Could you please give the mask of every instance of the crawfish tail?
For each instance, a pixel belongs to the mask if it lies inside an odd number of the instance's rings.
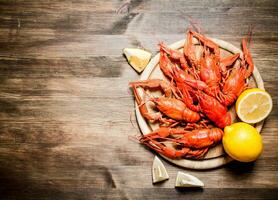
[[[196,129],[183,135],[183,137],[173,140],[173,141],[182,145],[186,147],[196,149],[200,149],[207,148],[217,143],[221,140],[223,136],[223,132],[221,129],[217,128],[213,128],[209,129],[208,128],[206,129]]]
[[[222,128],[231,124],[231,116],[226,107],[221,104],[218,100],[213,97],[206,94],[200,91],[197,91],[198,97],[199,99],[199,103],[203,112],[217,127]]]
[[[222,140],[222,138],[224,134],[222,129],[218,128],[212,128],[209,135],[209,138],[216,143]]]

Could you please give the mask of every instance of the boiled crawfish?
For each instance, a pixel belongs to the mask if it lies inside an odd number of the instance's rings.
[[[222,92],[218,94],[218,99],[223,105],[228,106],[229,106],[234,103],[237,98],[247,87],[246,79],[251,76],[254,69],[254,66],[252,58],[250,52],[247,47],[247,44],[246,39],[242,39],[243,58],[240,67],[237,67],[233,68],[229,74],[224,82],[222,89]]]
[[[209,119],[215,123],[218,127],[223,128],[226,126],[231,124],[231,118],[230,114],[225,106],[224,106],[214,98],[211,96],[207,95],[201,91],[197,92],[191,89],[190,87],[197,88],[198,90],[202,90],[207,91],[211,89],[207,84],[200,80],[195,80],[194,76],[183,70],[174,65],[172,65],[169,59],[164,57],[165,55],[161,58],[160,67],[163,72],[167,73],[170,78],[176,82],[176,85],[180,93],[181,98],[187,107],[196,112],[203,112]],[[194,102],[197,98],[200,104],[195,105]]]
[[[204,129],[198,129],[191,131],[187,131],[183,129],[162,127],[148,134],[141,137],[139,141],[152,149],[165,156],[170,158],[193,157],[197,158],[203,156],[207,152],[209,147],[216,144],[221,140],[223,135],[223,131],[218,128]],[[163,144],[163,141],[170,141],[178,147],[176,148],[170,147]]]
[[[172,86],[165,81],[157,79],[152,80],[132,82],[131,81],[130,85],[133,89],[133,91],[141,113],[146,119],[154,121],[159,121],[163,123],[171,123],[177,120],[182,120],[188,122],[196,122],[200,120],[200,116],[199,113],[193,111],[186,107],[186,106],[182,101],[175,98],[169,97],[174,89]],[[151,97],[148,101],[152,101],[160,112],[156,112],[158,113],[150,113],[147,108],[146,103],[142,99],[138,91],[138,87],[147,88],[155,88],[159,87],[162,88],[166,96],[164,97]],[[161,112],[167,116],[171,118],[169,119],[163,118]]]
[[[221,141],[223,134],[222,128],[231,124],[232,120],[227,107],[232,105],[243,90],[247,88],[247,80],[253,72],[254,66],[250,52],[247,47],[247,40],[243,38],[242,43],[243,55],[237,54],[222,58],[220,54],[220,48],[214,41],[199,33],[190,29],[187,33],[187,42],[184,43],[183,52],[169,48],[165,43],[159,43],[160,53],[159,67],[169,81],[159,79],[131,82],[130,85],[133,90],[136,101],[143,117],[153,122],[158,121],[162,126],[158,129],[140,138],[140,142],[161,154],[170,158],[177,158],[186,157],[199,158],[203,157],[210,147]],[[155,90],[163,90],[163,96],[158,97],[154,97],[147,93],[144,89]],[[152,102],[159,112],[155,113],[151,113],[146,105],[148,101]],[[143,89],[144,96],[140,95],[139,88]],[[198,57],[196,53],[197,45],[200,50]],[[170,142],[171,146],[166,144]],[[239,59],[241,61],[236,63]]]

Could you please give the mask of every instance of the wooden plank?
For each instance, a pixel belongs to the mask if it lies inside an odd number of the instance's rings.
[[[1,13],[5,13],[14,14],[16,10],[16,12],[24,11],[26,13],[34,12],[47,13],[55,13],[60,12],[62,7],[64,13],[85,12],[114,12],[124,3],[117,0],[112,0],[104,2],[100,0],[95,0],[89,3],[85,0],[77,1],[57,1],[57,0],[49,2],[47,1],[24,1],[20,1],[0,1],[0,9]],[[242,1],[241,0],[229,1],[218,0],[216,1],[212,0],[206,1],[197,1],[191,0],[186,2],[186,3],[182,0],[176,0],[174,4],[171,0],[163,0],[158,3],[154,1],[132,1],[130,5],[130,10],[136,12],[165,12],[174,11],[185,11],[191,8],[197,8],[196,11],[198,11],[198,8],[210,8],[219,9],[223,12],[236,8],[254,8],[258,9],[263,8],[269,8],[278,7],[274,0],[266,0],[262,2],[258,0],[254,1],[250,0],[246,0]]]
[[[98,122],[80,122],[76,121],[70,123],[58,121],[38,122],[40,121],[32,122],[26,122],[26,120],[20,123],[20,121],[5,121],[0,127],[0,135],[1,139],[0,143],[6,143],[4,144],[15,143],[23,143],[38,144],[42,143],[49,144],[63,144],[63,139],[70,143],[75,145],[84,143],[85,144],[95,143],[100,142],[105,144],[106,140],[101,141],[104,136],[113,136],[113,138],[107,140],[111,141],[116,138],[115,137],[119,138],[124,135],[124,141],[129,142],[132,147],[132,145],[137,146],[136,142],[133,144],[133,139],[128,137],[131,136],[140,135],[135,119],[131,119],[131,121],[111,120],[103,121],[102,123]],[[274,116],[270,116],[265,125],[261,133],[267,145],[272,142],[276,142],[275,135],[277,131],[277,126],[276,128],[277,121]],[[271,150],[269,146],[270,151],[276,152],[276,149]]]
[[[129,151],[130,155],[128,158],[126,154],[120,154],[113,157],[113,163],[108,160],[101,160],[98,155],[91,152],[100,152],[97,148],[79,147],[80,155],[78,152],[70,151],[68,146],[53,146],[41,145],[41,147],[33,145],[22,145],[16,147],[10,146],[10,153],[6,153],[5,149],[1,147],[2,152],[0,161],[2,170],[8,170],[6,167],[13,165],[13,173],[4,175],[0,178],[11,180],[17,180],[18,177],[14,174],[19,174],[24,170],[30,180],[41,183],[46,184],[50,181],[61,187],[67,185],[73,188],[77,189],[81,187],[90,188],[101,188],[111,184],[116,188],[152,188],[154,187],[151,183],[151,173],[151,162],[153,155],[134,156],[136,152]],[[210,171],[194,171],[183,169],[178,169],[196,176],[205,182],[206,188],[271,188],[277,184],[277,174],[274,173],[277,169],[277,165],[269,165],[267,164],[278,157],[262,157],[255,163],[246,164],[240,163],[232,163],[221,169]],[[169,181],[156,185],[155,187],[172,188],[174,184],[177,168],[164,161],[170,177]],[[109,155],[106,151],[103,151],[102,157]],[[5,159],[8,157],[13,157],[13,159]],[[71,149],[78,149],[73,147]],[[236,183],[235,185],[230,185]]]
[[[123,16],[115,14],[101,13],[102,14],[95,13],[84,15],[77,14],[75,15],[69,15],[53,14],[44,16],[39,13],[36,15],[33,14],[20,16],[13,16],[0,14],[0,18],[2,22],[0,26],[4,34],[8,37],[10,41],[18,40],[24,32],[30,32],[34,29],[36,29],[36,34],[41,32],[45,35],[47,34],[53,37],[52,42],[69,39],[66,37],[67,33],[84,32],[91,34],[107,34],[111,35],[126,34],[132,35],[143,34],[184,34],[186,29],[190,25],[188,20],[182,13],[168,13],[132,13]],[[219,13],[205,13],[206,9],[202,10],[205,14],[201,16],[197,13],[187,14],[198,20],[203,31],[207,34],[227,34],[235,36],[240,35],[242,36],[247,34],[249,26],[253,23],[257,25],[254,31],[257,36],[264,36],[268,34],[272,36],[277,36],[277,31],[272,29],[271,25],[277,26],[277,19],[272,17],[275,13],[275,9],[269,10],[265,10],[256,14],[256,20],[254,20],[252,15],[248,14],[248,10],[244,10],[240,13],[233,13],[228,15],[221,12]],[[239,23],[240,18],[243,14],[246,19],[243,22]],[[232,28],[226,29],[223,28],[224,24],[228,24]],[[215,17],[222,19],[217,21],[216,22]],[[172,23],[172,19],[176,19],[175,23]],[[75,35],[75,39],[80,38]]]
[[[125,76],[124,72],[135,78],[136,74],[132,75],[132,71],[123,56],[119,55],[120,56],[98,56],[83,58],[84,57],[66,58],[43,58],[39,59],[33,58],[18,58],[14,59],[10,58],[2,58],[0,61],[0,76],[2,76],[6,79],[31,79],[38,78],[43,79],[50,78],[48,79],[67,78],[83,78],[102,77],[100,78],[109,77],[116,77]],[[277,80],[276,68],[273,69],[273,74],[266,73],[269,67],[278,65],[278,61],[272,58],[277,54],[271,55],[270,49],[264,48],[260,45],[256,45],[256,49],[252,47],[252,52],[254,54],[254,63],[258,68],[264,80],[271,82]],[[152,46],[153,52],[156,52],[156,46]],[[262,58],[261,53],[262,54],[266,55]],[[271,56],[268,60],[267,56]],[[134,45],[130,44],[128,45],[132,46]]]
[[[159,189],[128,189],[116,189],[104,188],[98,189],[84,188],[76,189],[73,193],[70,187],[65,186],[64,188],[56,188],[54,183],[53,185],[49,184],[45,185],[41,184],[31,183],[31,186],[23,187],[17,186],[15,188],[13,183],[9,183],[9,187],[7,189],[3,194],[10,199],[17,199],[17,196],[20,196],[25,199],[49,199],[47,198],[56,199],[123,199],[143,199],[150,200],[157,199],[166,200],[170,197],[178,200],[186,198],[187,199],[234,199],[235,196],[241,196],[237,199],[273,199],[277,194],[277,189],[256,189],[252,188],[246,189],[208,189],[204,190],[198,189],[184,190],[172,189],[167,189],[163,188]]]
[[[110,77],[112,78],[121,76],[123,68],[127,67],[126,59],[122,56],[117,57],[103,56],[97,56],[99,57],[77,58],[69,58],[47,59],[37,59],[33,58],[23,59],[6,59],[4,58],[0,60],[0,75],[7,79],[14,78],[32,79],[37,78],[41,79],[64,78],[75,78]]]
[[[42,15],[42,11],[39,8],[30,12],[24,10],[27,8],[22,8],[22,13],[19,7],[18,12],[6,13],[8,9],[3,9],[0,15],[1,22],[0,28],[7,29],[5,32],[11,39],[12,36],[19,37],[22,32],[29,31],[35,28],[38,32],[42,29],[55,35],[63,34],[63,33],[80,31],[81,32],[88,32],[91,34],[132,34],[136,33],[149,34],[157,33],[160,34],[183,34],[185,30],[190,24],[188,19],[192,18],[199,23],[205,33],[210,34],[215,33],[230,34],[234,35],[238,34],[242,35],[247,33],[248,27],[252,24],[256,24],[255,31],[257,35],[263,35],[270,33],[277,36],[277,31],[272,29],[272,25],[277,25],[277,17],[275,17],[277,10],[277,6],[264,8],[262,7],[256,8],[256,19],[251,7],[216,7],[208,8],[207,6],[201,7],[188,6],[185,3],[186,9],[182,9],[175,4],[176,8],[172,10],[167,9],[167,2],[165,7],[163,4],[156,4],[159,8],[149,8],[150,12],[136,10],[126,14],[117,14],[113,9],[109,12],[96,12],[88,7],[89,10],[77,10],[83,7],[77,7],[76,11],[67,12],[65,7],[65,12],[52,12],[47,12]],[[223,28],[225,24],[230,25],[228,29]],[[175,19],[175,23],[172,23],[172,19]],[[244,16],[244,20],[240,19]]]
[[[143,1],[138,5],[136,9],[146,11],[150,10],[154,12],[173,11],[181,11],[179,10],[185,11],[189,8],[194,7],[215,8],[223,8],[228,7],[235,8],[233,7],[246,8],[244,7],[250,8],[254,8],[258,9],[266,7],[277,7],[277,6],[276,2],[269,0],[264,1],[254,0],[255,1],[249,0],[237,0],[233,1],[221,0],[215,0],[201,1],[189,0],[185,2],[182,0],[176,0],[174,4],[171,0],[163,0],[158,3],[154,1]],[[222,10],[222,12],[228,11],[226,10]],[[198,12],[198,10],[195,11]]]
[[[22,36],[22,38],[17,38],[16,42],[0,41],[1,48],[0,53],[0,58],[7,58],[11,59],[28,58],[30,59],[34,57],[38,59],[56,58],[74,58],[79,57],[85,59],[92,57],[103,56],[108,56],[117,57],[122,56],[122,49],[126,47],[136,47],[140,46],[154,53],[158,50],[157,45],[159,41],[164,41],[169,44],[170,44],[184,38],[184,34],[174,35],[156,35],[134,34],[133,36],[127,35],[97,35],[79,34],[78,38],[72,37],[73,33],[70,33],[62,39],[55,39],[51,36],[46,36],[42,39],[40,35],[26,32]],[[259,37],[253,39],[251,49],[252,54],[256,63],[256,59],[267,60],[275,60],[274,57],[277,56],[277,37],[269,38],[269,36],[264,36],[263,38]],[[218,35],[212,34],[211,36],[227,41],[240,48],[240,41],[243,36],[236,36]],[[268,38],[268,42],[265,41]]]
[[[24,121],[29,120],[33,122],[38,121],[52,121],[57,120],[67,122],[93,122],[94,120],[107,121],[105,120],[117,119],[122,121],[129,120],[129,113],[134,111],[133,105],[134,105],[132,97],[122,96],[111,97],[111,99],[109,95],[105,96],[98,97],[94,96],[81,98],[82,97],[73,97],[70,95],[64,95],[60,97],[51,96],[47,98],[41,97],[37,98],[33,97],[29,97],[25,100],[18,100],[9,98],[8,100],[4,99],[0,100],[0,108],[3,111],[0,113],[1,121]],[[271,116],[277,117],[277,110],[273,109]],[[277,106],[275,97],[274,106]],[[115,105],[115,101],[117,104]]]
[[[116,12],[117,8],[121,6],[122,2],[117,0],[107,1],[96,0],[89,2],[86,0],[72,1],[74,0],[68,1],[61,1],[57,0],[51,1],[45,1],[41,0],[37,1],[23,0],[25,1],[19,0],[21,1],[0,1],[0,9],[1,13],[15,14],[15,12],[20,13],[55,13],[61,13],[61,9],[63,9],[63,13],[94,12]]]
[[[11,163],[16,165],[11,175],[2,177],[12,181],[18,178],[13,174],[18,174],[23,168],[29,175],[29,179],[42,184],[48,184],[50,181],[61,187],[66,185],[72,188],[102,188],[106,187],[121,188],[164,188],[174,188],[177,172],[176,168],[166,163],[166,167],[168,171],[170,178],[169,180],[160,184],[153,185],[151,181],[152,178],[150,166],[143,162],[141,166],[131,166],[127,165],[123,166],[107,166],[93,164],[93,162],[86,160],[87,165],[81,165],[72,161],[70,166],[63,160],[59,160],[57,155],[56,157],[45,156],[45,161],[41,158],[35,158],[41,162],[36,165],[28,165],[28,162],[34,163],[34,159],[25,159],[26,163],[21,161],[16,157],[15,161]],[[264,169],[262,166],[266,164],[270,160],[260,160],[255,165],[234,163],[228,164],[225,169],[215,170],[210,172],[206,171],[192,171],[184,169],[178,170],[193,175],[197,177],[203,181],[205,185],[205,189],[216,188],[230,188],[232,182],[237,181],[237,184],[232,187],[235,188],[243,188],[247,189],[251,187],[256,188],[271,188],[276,184],[277,186],[277,174],[271,171],[277,170],[277,166]],[[10,163],[2,163],[2,169]],[[60,157],[63,156],[68,159],[65,155],[59,155]],[[252,169],[253,173],[249,173],[250,169]],[[79,166],[79,170],[74,169]],[[47,169],[47,175],[44,173]],[[258,175],[254,175],[255,172]]]

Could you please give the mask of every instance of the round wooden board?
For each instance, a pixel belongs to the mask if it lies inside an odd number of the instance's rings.
[[[226,164],[232,160],[223,150],[222,144],[220,144],[212,148],[211,148],[204,158],[204,159],[200,160],[182,159],[178,159],[174,160],[161,155],[163,157],[170,162],[182,167],[193,169],[209,169],[219,167]],[[148,65],[142,74],[139,80],[144,80],[156,78],[166,79],[163,74],[160,70],[159,65],[159,57],[160,57],[159,53],[154,57],[153,57]],[[144,135],[149,133],[159,125],[150,123],[143,118],[139,110],[137,102],[135,102],[136,111],[136,115],[137,121],[141,130]],[[221,47],[221,55],[240,53],[242,57],[242,51],[236,47],[229,43],[222,40],[217,39],[213,38],[209,38]],[[264,84],[259,72],[255,66],[252,77],[251,77],[249,85],[263,89],[264,89]],[[186,40],[181,40],[169,46],[173,49],[180,49],[183,47]],[[262,128],[264,121],[261,122],[254,125],[256,129],[260,132]],[[233,107],[229,110],[233,117],[233,121],[236,122],[237,120],[235,112]],[[139,94],[142,95],[142,91],[139,91]]]

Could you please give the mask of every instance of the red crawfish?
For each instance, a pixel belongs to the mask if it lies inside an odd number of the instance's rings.
[[[203,156],[208,150],[208,148],[220,142],[223,136],[223,132],[220,128],[202,129],[196,129],[192,131],[187,131],[183,129],[171,128],[166,127],[162,127],[152,132],[143,136],[139,139],[141,143],[145,145],[159,153],[165,156],[170,158],[193,157],[198,158]],[[163,141],[169,141],[179,148],[170,147],[163,144]]]
[[[247,87],[246,79],[252,75],[254,68],[254,66],[250,51],[248,50],[247,45],[246,39],[243,39],[242,42],[243,58],[239,67],[237,67],[233,68],[227,76],[226,80],[224,80],[224,83],[222,88],[222,92],[218,94],[217,98],[223,105],[228,106],[232,105],[238,97]]]
[[[146,119],[154,121],[159,121],[163,123],[171,123],[182,120],[188,122],[196,122],[200,120],[200,116],[199,113],[193,111],[186,107],[186,106],[182,101],[175,98],[170,97],[171,91],[175,91],[175,88],[165,81],[157,79],[150,80],[131,82],[130,85],[132,87],[137,104],[138,102],[139,108],[141,113]],[[142,99],[138,91],[138,87],[145,88],[154,88],[161,87],[166,95],[166,96],[156,97],[152,97],[147,101],[152,101],[160,112],[154,113],[150,113],[147,108],[146,103]],[[162,113],[171,119],[164,118]]]

